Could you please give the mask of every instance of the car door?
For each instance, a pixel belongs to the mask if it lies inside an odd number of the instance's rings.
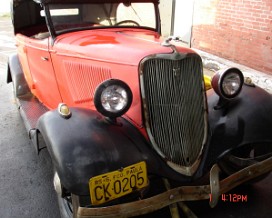
[[[25,41],[26,52],[28,59],[28,63],[30,70],[33,82],[32,91],[45,106],[51,109],[56,108],[60,102],[62,102],[55,76],[55,74],[50,55],[48,48],[49,38],[41,39],[29,38],[27,37]]]

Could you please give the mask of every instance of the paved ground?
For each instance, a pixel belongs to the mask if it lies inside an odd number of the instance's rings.
[[[6,84],[6,65],[7,55],[13,52],[15,48],[11,37],[13,34],[6,20],[0,19],[0,106],[0,217],[3,218],[58,218],[59,215],[56,198],[53,188],[52,181],[52,165],[48,154],[45,150],[41,152],[40,156],[36,156],[34,148],[30,143],[21,118],[18,113],[13,96],[11,84]]]
[[[18,113],[13,97],[11,84],[5,84],[5,75],[7,55],[14,51],[15,48],[13,44],[10,23],[6,20],[0,19],[0,217],[3,218],[58,218],[59,216],[57,205],[52,183],[52,165],[48,153],[44,150],[39,157],[35,154],[34,149],[30,143],[21,119]],[[248,198],[246,202],[225,202],[220,200],[219,205],[214,209],[210,209],[207,201],[189,203],[190,208],[195,212],[198,217],[225,218],[243,217],[248,218],[267,218],[272,217],[272,201],[270,200],[272,196],[272,174],[268,178],[252,186],[241,187],[232,191],[231,194],[241,195]]]

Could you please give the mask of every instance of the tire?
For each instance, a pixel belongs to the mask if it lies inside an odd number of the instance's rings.
[[[218,164],[220,168],[226,175],[230,175],[251,165],[264,160],[272,156],[272,143],[260,143],[258,144],[249,144],[233,150],[227,154],[220,160]],[[251,184],[257,182],[258,182],[266,178],[270,173],[271,172],[269,172],[247,182],[247,184]]]
[[[58,203],[59,207],[60,215],[61,218],[73,218],[73,214],[72,203],[70,199],[69,201],[70,196],[69,198],[67,197],[64,198],[62,197],[58,194],[57,195]]]
[[[59,207],[60,215],[61,218],[73,218],[73,208],[72,197],[71,193],[66,193],[64,189],[61,184],[59,177],[55,170],[54,171],[54,179],[53,181],[55,190],[57,195],[57,199]]]

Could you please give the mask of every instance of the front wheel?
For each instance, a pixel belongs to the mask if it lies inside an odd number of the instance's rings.
[[[72,218],[73,216],[72,199],[72,197],[70,196],[66,196],[65,198],[61,197],[58,193],[57,196],[58,202],[60,213],[61,218]]]
[[[228,175],[230,175],[251,165],[264,160],[272,156],[272,143],[258,143],[254,144],[249,144],[235,149],[230,152],[223,157],[219,162],[219,166],[224,173]],[[262,180],[267,177],[270,173],[270,172],[262,175],[248,182],[250,183],[254,183]]]
[[[70,193],[67,193],[63,187],[62,186],[58,175],[55,171],[54,176],[54,187],[57,194],[57,198],[59,207],[60,215],[61,218],[72,218],[76,216],[76,211],[78,207],[78,198],[77,196]]]

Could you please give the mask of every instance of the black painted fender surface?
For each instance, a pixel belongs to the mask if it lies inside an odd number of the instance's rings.
[[[213,132],[213,135],[217,138],[213,138],[214,141],[218,140],[227,142],[226,137],[230,138],[238,132],[241,137],[241,143],[244,144],[256,141],[268,140],[268,141],[272,140],[272,95],[268,93],[262,89],[258,87],[251,87],[244,85],[243,90],[237,98],[229,103],[229,105],[219,110],[215,110],[214,107],[218,101],[218,96],[214,94],[208,98],[209,100],[209,123]],[[220,135],[214,133],[218,133],[219,129],[223,130],[221,126],[224,126],[225,130]],[[224,136],[225,139],[222,139],[221,136]],[[240,124],[242,128],[238,128]]]
[[[89,191],[88,182],[91,177],[119,169],[142,161],[146,161],[149,174],[164,174],[167,176],[174,173],[165,165],[163,161],[150,146],[143,136],[128,122],[122,118],[118,119],[118,125],[114,125],[106,122],[102,116],[97,112],[85,109],[75,108],[71,108],[72,116],[68,119],[62,118],[57,111],[50,111],[44,114],[38,121],[38,129],[43,136],[55,167],[59,175],[62,185],[74,194],[83,195],[88,195]]]
[[[14,54],[9,56],[7,71],[7,83],[12,82],[13,82],[15,95],[16,97],[24,95],[30,92],[30,90],[25,79],[24,74],[22,70],[20,62],[17,54]]]
[[[236,147],[252,143],[272,142],[272,95],[268,93],[264,90],[258,87],[251,87],[244,84],[242,91],[237,98],[229,102],[227,105],[220,109],[216,110],[214,107],[217,105],[219,98],[212,90],[208,92],[209,121],[211,138],[210,136],[210,142],[206,154],[207,161],[205,163],[207,169],[220,157],[227,151]]]

